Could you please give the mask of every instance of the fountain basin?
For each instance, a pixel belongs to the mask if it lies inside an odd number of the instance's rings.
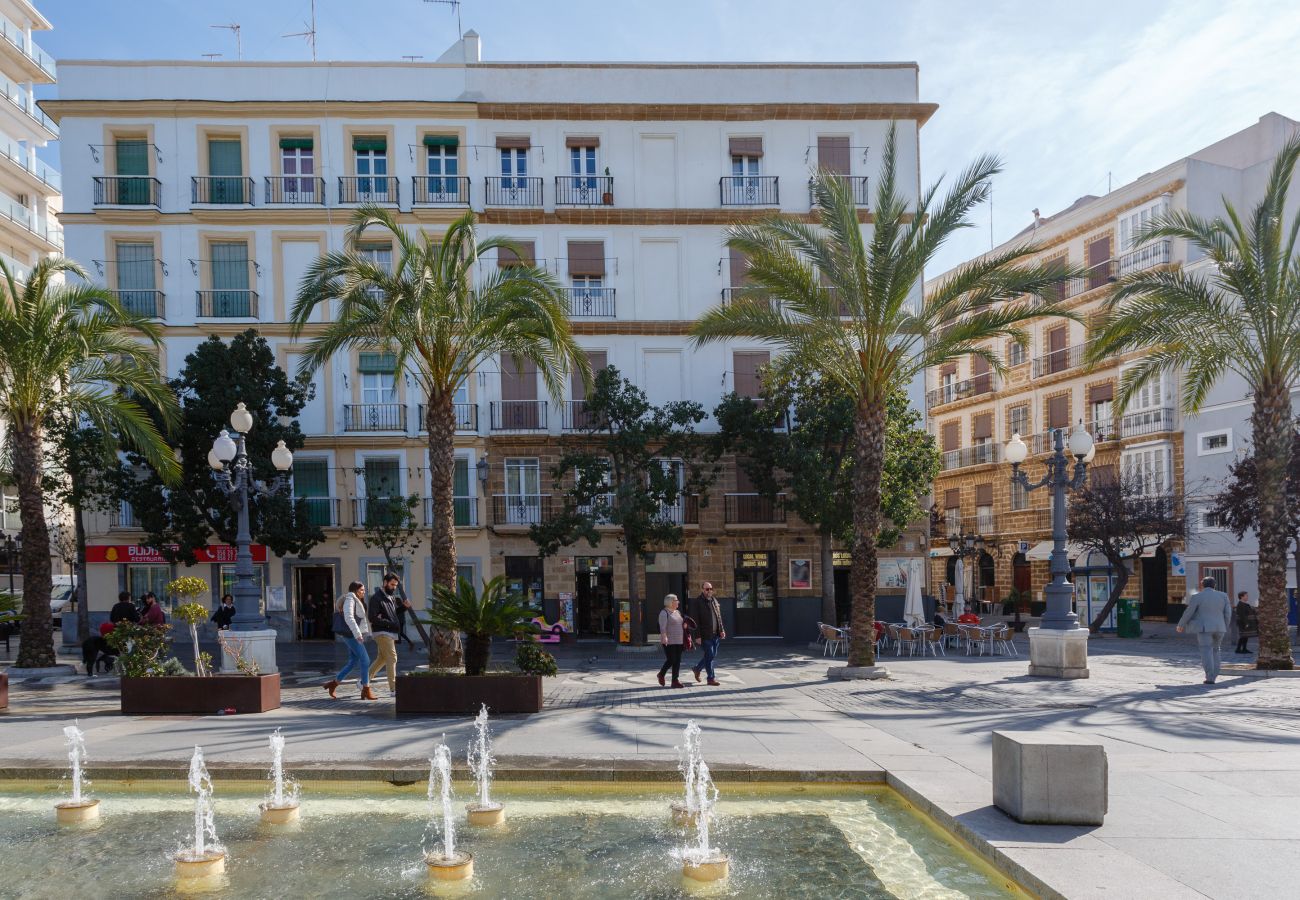
[[[426,854],[425,859],[429,876],[437,881],[462,881],[473,877],[473,855],[463,851],[455,851],[450,858],[440,853],[434,853]]]
[[[189,851],[184,851],[175,856],[175,872],[178,879],[188,880],[210,878],[224,873],[226,856],[225,851],[209,850],[200,854]]]
[[[467,805],[467,823],[472,826],[481,827],[488,827],[502,824],[505,820],[504,804],[494,802],[485,805],[477,803]]]
[[[725,854],[707,859],[699,860],[686,859],[683,863],[683,876],[695,881],[708,882],[717,881],[727,878],[729,873],[729,859]]]
[[[267,803],[259,804],[261,823],[271,825],[285,825],[298,822],[300,818],[300,805],[296,803],[290,803],[278,806]]]
[[[55,809],[57,822],[61,825],[74,825],[81,824],[98,819],[100,812],[98,799],[88,799],[80,801],[67,801],[56,804]]]

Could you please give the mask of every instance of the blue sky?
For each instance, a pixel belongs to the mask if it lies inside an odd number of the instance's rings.
[[[1012,235],[1029,222],[1034,206],[1048,216],[1087,192],[1098,194],[1175,160],[1255,121],[1268,110],[1300,119],[1300,6],[1292,0],[1096,0],[1084,4],[1015,0],[783,0],[551,0],[464,0],[462,24],[482,34],[485,60],[604,60],[917,61],[921,68],[921,98],[941,105],[922,133],[923,180],[956,172],[981,151],[1002,155],[1007,169],[995,184],[991,230],[988,208],[978,212],[979,224],[945,248],[931,275]],[[36,0],[56,30],[36,38],[55,58],[198,58],[214,51],[235,58],[234,36],[209,24],[238,22],[244,59],[309,59],[306,43],[280,35],[304,30],[310,0]],[[414,0],[317,0],[318,55],[322,59],[398,59],[407,54],[434,60],[456,37],[456,17],[451,7]]]

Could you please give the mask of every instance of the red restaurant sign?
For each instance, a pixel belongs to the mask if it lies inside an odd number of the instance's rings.
[[[87,545],[87,563],[102,563],[167,564],[168,562],[156,549],[146,546],[116,545]],[[236,547],[229,545],[211,545],[197,550],[195,554],[199,563],[212,563],[233,564],[236,560]],[[265,563],[267,559],[267,549],[265,545],[252,544],[250,548],[254,563]]]

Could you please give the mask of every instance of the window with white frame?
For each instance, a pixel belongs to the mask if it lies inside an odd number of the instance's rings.
[[[1210,455],[1232,452],[1233,448],[1233,441],[1232,428],[1199,433],[1197,437],[1197,448],[1199,456]]]
[[[455,177],[459,173],[458,145],[454,143],[444,143],[439,145],[427,144],[426,173],[429,177],[427,184],[429,193],[439,198],[453,197],[459,194],[459,179]]]
[[[528,525],[540,523],[541,517],[540,474],[540,458],[506,458],[504,463],[505,481],[505,524],[518,525]]]
[[[1165,213],[1169,207],[1165,198],[1160,198],[1154,202],[1130,211],[1120,216],[1118,221],[1119,239],[1119,252],[1124,253],[1133,249],[1136,245],[1135,236],[1153,220]]]
[[[394,372],[389,372],[364,372],[360,374],[362,399],[362,404],[385,404],[398,402]]]
[[[387,201],[389,189],[387,147],[385,139],[359,139],[354,140],[354,160],[355,174],[358,178],[357,185],[357,200],[362,202],[370,200]]]
[[[1010,508],[1017,511],[1029,508],[1029,492],[1018,482],[1012,481],[1010,491]]]
[[[732,175],[736,177],[755,178],[761,175],[761,156],[732,155]],[[757,182],[751,182],[752,186]]]
[[[1007,414],[1008,427],[1011,434],[1019,434],[1023,437],[1030,434],[1030,409],[1028,405],[1021,405],[1009,408]]]
[[[1211,507],[1205,507],[1200,510],[1199,526],[1198,530],[1202,532],[1220,532],[1228,530],[1223,519],[1215,509]]]
[[[1130,412],[1162,408],[1167,405],[1171,388],[1169,373],[1162,373],[1147,382],[1134,394],[1125,411]]]
[[[1027,352],[1025,344],[1019,341],[1012,341],[1008,343],[1007,360],[1008,366],[1019,366],[1027,361]]]
[[[597,148],[593,146],[576,146],[570,148],[570,175],[575,176],[595,176],[597,172]],[[573,187],[593,189],[597,186],[594,177],[579,178],[575,177],[572,182]]]
[[[308,138],[300,139],[282,139],[280,157],[283,198],[286,202],[314,202],[316,198],[316,186],[313,139]]]
[[[456,455],[454,459],[453,482],[453,503],[454,523],[455,527],[472,527],[477,525],[477,506],[475,497],[474,472],[468,455]]]
[[[1214,580],[1214,588],[1225,593],[1230,593],[1231,583],[1231,564],[1219,563],[1200,565],[1200,582],[1207,578]]]
[[[1167,442],[1126,449],[1121,458],[1122,475],[1126,482],[1131,482],[1140,496],[1158,496],[1168,494],[1172,488],[1172,445]]]
[[[527,156],[527,150],[522,148],[500,148],[499,153],[500,174],[502,178],[501,186],[505,188],[514,187],[522,189],[526,187],[527,183],[525,179],[528,173]]]

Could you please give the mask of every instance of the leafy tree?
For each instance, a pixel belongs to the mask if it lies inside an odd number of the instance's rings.
[[[758,492],[771,500],[783,493],[785,506],[818,532],[820,540],[823,621],[835,621],[833,543],[851,544],[853,531],[853,399],[841,386],[809,372],[772,367],[765,373],[758,401],[731,394],[715,409],[726,449],[734,452]],[[882,548],[894,545],[906,526],[925,515],[918,501],[939,470],[939,455],[932,438],[920,425],[920,414],[910,408],[905,394],[897,391],[889,398],[881,492],[882,518],[876,544]]]
[[[365,520],[356,530],[364,545],[381,551],[384,556],[386,571],[401,574],[398,586],[400,599],[407,600],[405,585],[408,575],[404,561],[413,557],[423,541],[423,525],[420,514],[421,497],[417,494],[401,497],[396,485],[389,485],[386,476],[376,484],[366,481]],[[418,619],[413,617],[421,636],[428,639]],[[356,470],[356,474],[361,475],[364,470]]]
[[[482,257],[520,249],[505,237],[477,240],[472,211],[453,222],[443,234],[412,235],[400,227],[390,211],[376,206],[363,206],[354,213],[348,241],[354,248],[370,228],[386,231],[396,244],[396,261],[391,273],[351,250],[321,256],[304,278],[292,313],[295,335],[305,330],[313,310],[321,304],[337,303],[337,311],[310,342],[303,362],[306,370],[317,369],[349,346],[394,350],[394,374],[410,371],[426,397],[424,426],[427,432],[431,493],[431,546],[434,583],[456,588],[456,552],[454,522],[454,392],[472,374],[504,353],[535,363],[552,395],[559,397],[565,376],[572,368],[587,372],[585,359],[571,335],[564,292],[554,276],[535,266],[482,267]],[[460,652],[458,637],[440,629],[430,652],[433,665],[453,665]]]
[[[638,562],[650,547],[679,545],[682,540],[682,520],[687,498],[704,493],[717,476],[718,443],[697,433],[694,427],[706,417],[703,407],[691,401],[673,401],[661,407],[652,406],[640,389],[611,366],[597,373],[592,390],[576,419],[579,427],[551,472],[556,487],[563,495],[563,507],[546,521],[530,526],[530,535],[543,555],[551,555],[583,538],[594,548],[601,540],[600,526],[616,526],[626,555],[632,616],[631,640],[634,644],[644,641],[644,623],[635,613],[639,608]]]
[[[1122,594],[1131,576],[1130,566],[1148,550],[1152,550],[1171,540],[1186,540],[1187,516],[1183,497],[1173,494],[1145,496],[1140,482],[1132,478],[1095,479],[1071,496],[1068,512],[1068,529],[1071,541],[1087,549],[1104,555],[1115,575],[1115,581],[1106,602],[1089,626],[1093,633],[1097,632]]]
[[[845,178],[823,170],[811,181],[818,223],[810,224],[781,215],[729,228],[728,246],[746,255],[750,285],[699,319],[692,330],[698,344],[740,337],[763,341],[790,355],[790,364],[814,371],[849,393],[854,405],[852,621],[849,667],[874,665],[873,627],[878,570],[876,544],[882,522],[882,492],[889,398],[928,369],[969,354],[986,360],[994,372],[1004,372],[1003,360],[985,342],[1000,337],[1026,340],[1021,325],[1043,316],[1078,317],[1051,302],[1033,302],[1025,295],[1040,295],[1075,272],[1064,267],[1029,264],[1038,247],[1028,242],[990,253],[961,266],[924,296],[920,295],[925,268],[945,241],[959,229],[971,227],[970,212],[988,197],[991,178],[1001,170],[997,159],[983,156],[962,173],[942,200],[934,187],[922,192],[914,204],[897,183],[895,130],[891,127],[885,144],[868,234]]]
[[[1141,350],[1141,360],[1124,374],[1117,399],[1121,411],[1143,386],[1166,371],[1183,371],[1181,407],[1187,414],[1197,413],[1213,386],[1231,372],[1243,379],[1253,398],[1251,427],[1259,502],[1257,531],[1259,539],[1259,650],[1256,666],[1261,669],[1294,668],[1287,623],[1286,567],[1290,531],[1286,482],[1293,441],[1291,394],[1300,371],[1300,217],[1288,213],[1288,197],[1300,150],[1300,135],[1295,135],[1279,151],[1261,199],[1244,218],[1225,198],[1223,215],[1208,219],[1184,210],[1158,217],[1136,235],[1137,243],[1171,239],[1185,241],[1212,263],[1199,271],[1154,269],[1123,276],[1111,295],[1089,351],[1089,361]]]
[[[4,263],[0,264],[0,418],[5,422],[19,502],[22,545],[21,565],[24,581],[21,644],[16,662],[19,667],[44,667],[56,664],[50,605],[52,586],[49,531],[45,516],[48,499],[44,487],[51,422],[58,413],[84,419],[100,431],[121,434],[168,479],[175,477],[176,467],[161,433],[175,420],[175,402],[160,376],[154,351],[160,335],[155,324],[128,314],[109,291],[89,286],[84,271],[70,259],[41,259],[21,285]],[[152,404],[158,412],[156,424],[140,403]],[[54,280],[63,274],[80,280],[61,285]]]
[[[150,545],[171,561],[193,566],[197,550],[206,547],[214,534],[224,543],[233,543],[237,533],[237,514],[214,478],[207,460],[214,438],[223,430],[230,430],[229,415],[239,401],[254,415],[254,426],[244,438],[255,479],[273,481],[279,474],[271,462],[271,453],[281,439],[291,451],[301,449],[305,439],[296,419],[312,395],[312,385],[303,379],[290,379],[276,362],[269,344],[252,328],[226,342],[212,335],[186,358],[183,370],[170,386],[181,403],[181,422],[176,439],[181,465],[180,483],[166,489],[157,469],[135,450],[127,450],[127,465],[114,475],[119,497],[131,504]],[[311,521],[306,501],[279,494],[268,498],[250,493],[250,527],[254,541],[265,544],[274,556],[303,555],[325,538],[321,529]]]

